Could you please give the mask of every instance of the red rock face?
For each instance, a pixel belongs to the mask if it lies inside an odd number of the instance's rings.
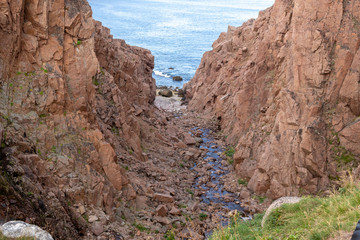
[[[103,77],[98,88],[105,92],[98,94],[97,107],[101,112],[101,118],[105,121],[107,125],[111,125],[122,130],[120,134],[128,145],[129,150],[133,151],[137,158],[146,161],[146,157],[142,155],[140,136],[140,126],[137,120],[138,116],[143,115],[148,117],[153,114],[153,103],[155,99],[156,91],[155,81],[152,77],[152,70],[154,66],[154,59],[150,51],[139,47],[129,46],[122,40],[113,38],[108,28],[102,26],[100,22],[96,22],[95,41],[95,51],[100,63],[102,70],[100,77]],[[112,108],[105,104],[108,101],[114,101],[115,108]],[[105,76],[104,71],[110,73],[111,79]],[[104,97],[109,100],[100,101]],[[109,87],[105,90],[107,83]],[[108,88],[108,94],[106,93]]]
[[[243,177],[249,180],[249,188],[259,194],[264,194],[273,199],[283,196],[305,193],[314,193],[327,187],[329,183],[329,176],[336,175],[335,166],[335,159],[347,154],[359,159],[360,140],[359,127],[360,101],[359,97],[360,45],[360,3],[352,1],[283,1],[277,0],[273,7],[261,12],[256,20],[250,20],[239,27],[231,27],[214,42],[212,51],[206,52],[192,81],[186,85],[187,95],[190,99],[189,108],[205,113],[214,114],[219,120],[229,143],[236,145],[235,164],[236,171]],[[334,147],[342,149],[340,154],[333,151]]]
[[[27,180],[23,191],[35,192],[37,197],[45,199],[49,194],[49,204],[55,211],[53,219],[56,223],[58,217],[68,222],[68,226],[59,224],[54,236],[60,239],[73,238],[86,227],[84,220],[73,211],[74,205],[85,205],[89,209],[100,209],[111,216],[115,200],[129,181],[125,173],[118,163],[119,154],[128,155],[130,151],[135,158],[143,161],[147,159],[141,152],[139,119],[151,116],[155,94],[155,82],[152,77],[153,57],[148,50],[128,46],[124,41],[112,39],[109,30],[94,22],[91,9],[86,0],[77,1],[63,0],[59,1],[19,0],[15,1],[1,0],[0,5],[0,127],[2,146],[9,150],[9,156],[19,169],[20,175],[25,174]],[[67,235],[62,233],[64,227],[71,232]],[[53,222],[46,224],[56,226]]]

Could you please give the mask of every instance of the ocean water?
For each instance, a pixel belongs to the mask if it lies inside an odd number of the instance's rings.
[[[124,39],[128,44],[138,46],[149,49],[155,57],[155,65],[153,76],[156,80],[157,86],[163,85],[168,86],[181,87],[193,77],[203,55],[205,51],[211,50],[212,43],[217,39],[221,32],[226,32],[229,25],[234,26],[239,26],[248,19],[257,17],[259,11],[271,6],[275,0],[161,0],[89,0],[93,13],[94,19],[101,21],[103,25],[109,27],[114,37]],[[181,76],[184,80],[180,82],[171,80],[173,76]]]

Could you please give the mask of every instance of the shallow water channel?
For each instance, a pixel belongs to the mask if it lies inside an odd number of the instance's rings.
[[[225,150],[216,144],[214,139],[210,135],[210,129],[195,128],[194,130],[202,132],[201,137],[203,141],[200,146],[200,149],[207,149],[206,155],[204,159],[210,167],[207,168],[207,172],[211,171],[210,177],[208,182],[204,182],[200,181],[200,178],[203,177],[200,173],[196,171],[197,164],[196,163],[192,169],[197,175],[194,186],[192,186],[196,189],[200,189],[204,192],[201,196],[201,201],[206,204],[210,206],[215,204],[220,205],[220,211],[217,213],[222,221],[222,226],[227,225],[229,219],[226,213],[233,210],[237,210],[240,214],[245,212],[240,205],[240,201],[238,200],[238,196],[234,193],[229,192],[224,189],[224,184],[221,180],[222,177],[229,173],[226,166],[222,164],[223,159],[220,155]],[[235,199],[232,201],[225,200],[226,198]],[[211,235],[211,231],[205,235],[208,237]],[[225,211],[221,211],[222,208]]]

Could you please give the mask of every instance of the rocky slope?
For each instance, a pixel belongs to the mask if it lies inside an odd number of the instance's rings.
[[[206,52],[194,77],[186,87],[189,109],[216,116],[228,142],[236,146],[235,167],[238,174],[249,181],[248,187],[257,194],[261,194],[273,199],[284,196],[314,193],[327,188],[331,179],[337,178],[337,167],[346,164],[351,167],[357,167],[360,154],[360,49],[360,3],[356,1],[345,1],[314,0],[306,1],[294,0],[288,1],[276,0],[274,6],[260,13],[256,20],[250,20],[239,27],[231,27],[214,42],[212,51]]]
[[[4,204],[0,212],[1,220],[22,219],[48,228],[56,239],[78,239],[80,235],[92,234],[87,229],[92,229],[94,234],[100,234],[98,230],[116,215],[117,202],[122,199],[136,198],[136,194],[121,163],[125,161],[146,161],[147,157],[142,148],[142,131],[150,126],[145,120],[155,124],[164,120],[155,111],[153,104],[155,97],[155,80],[151,77],[154,59],[148,50],[130,46],[121,40],[113,40],[108,30],[92,19],[92,11],[87,1],[21,0],[17,1],[1,0],[0,5],[0,103],[1,177],[1,197]],[[101,223],[91,227],[87,221],[92,212]]]

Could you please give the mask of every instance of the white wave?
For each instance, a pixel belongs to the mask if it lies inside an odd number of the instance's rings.
[[[153,71],[155,75],[168,78],[172,77],[169,75],[156,70]]]

